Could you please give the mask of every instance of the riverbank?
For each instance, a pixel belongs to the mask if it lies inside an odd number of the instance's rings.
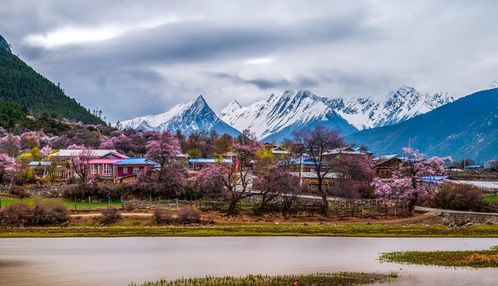
[[[315,224],[239,224],[210,225],[206,226],[201,225],[181,226],[111,226],[107,227],[79,226],[55,227],[0,228],[0,238],[35,237],[198,237],[221,236],[318,236],[341,237],[487,237],[498,238],[498,225],[475,225],[463,227],[448,227],[440,225],[422,225],[418,224],[402,225],[360,224],[333,224],[329,225]]]
[[[145,282],[141,284],[132,283],[128,286],[189,286],[193,285],[216,286],[223,286],[227,285],[234,286],[246,286],[244,285],[261,286],[292,285],[297,282],[301,285],[341,285],[345,286],[352,285],[361,285],[388,282],[398,277],[396,273],[387,274],[367,273],[341,272],[336,273],[319,273],[304,275],[250,275],[243,277],[234,277],[230,276],[220,277],[185,278],[174,280],[169,280],[163,279],[152,282]]]
[[[460,267],[485,268],[498,268],[498,245],[488,250],[466,251],[417,251],[395,252],[384,253],[380,255],[379,260],[383,262],[394,262],[408,264],[431,265],[439,266]]]

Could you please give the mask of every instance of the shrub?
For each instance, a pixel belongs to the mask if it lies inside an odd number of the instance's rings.
[[[0,215],[0,224],[6,226],[16,226],[20,227],[27,226],[56,225],[61,225],[69,221],[69,216],[67,210],[62,205],[46,205],[38,204],[31,208],[24,204],[16,204],[8,207],[3,210]]]
[[[107,207],[101,210],[101,217],[100,222],[105,225],[109,225],[118,221],[121,219],[121,214],[120,210],[114,207]]]
[[[69,221],[69,216],[67,210],[64,206],[60,205],[47,205],[37,204],[33,209],[31,218],[30,225],[38,226],[45,225],[60,225],[65,223]]]
[[[1,214],[1,224],[7,226],[16,226],[20,227],[29,225],[30,220],[32,211],[30,207],[24,204],[14,204],[16,205],[11,205],[4,209]]]
[[[174,219],[172,215],[168,210],[160,208],[155,208],[153,214],[153,219],[154,223],[159,225],[162,224],[172,224],[174,221]]]
[[[85,184],[69,185],[64,188],[63,193],[63,197],[67,199],[85,201],[89,200],[100,201],[115,200],[120,198],[120,194],[119,189],[109,185],[104,184],[90,183]]]
[[[470,185],[462,184],[455,184],[447,183],[442,186],[440,191],[436,195],[434,199],[434,205],[439,208],[455,210],[468,211],[490,211],[492,207],[484,201],[484,193],[479,189]]]
[[[200,215],[201,214],[199,210],[193,207],[184,207],[179,210],[177,216],[178,214],[178,219],[179,223],[188,224],[195,223],[199,223],[201,222]]]
[[[16,197],[21,199],[30,197],[31,196],[23,187],[17,186],[11,186],[13,187],[9,190],[9,194],[10,194]]]

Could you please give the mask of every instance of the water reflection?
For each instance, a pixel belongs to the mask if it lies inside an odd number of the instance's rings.
[[[394,271],[401,274],[401,278],[390,285],[498,285],[498,269],[458,269],[424,266],[411,266],[378,262],[377,257],[380,252],[403,250],[431,250],[486,249],[493,245],[498,245],[498,239],[488,238],[338,238],[313,237],[216,237],[211,238],[67,238],[45,239],[0,239],[0,277],[1,285],[126,285],[131,281],[138,282],[159,279],[163,277],[171,279],[182,277],[213,275],[243,275],[251,273],[278,274],[347,271],[382,272]]]

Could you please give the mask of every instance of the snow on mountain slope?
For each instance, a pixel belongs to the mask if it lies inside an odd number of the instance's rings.
[[[422,94],[412,87],[404,86],[389,93],[384,101],[376,101],[370,98],[359,98],[345,99],[341,98],[333,99],[317,96],[308,91],[286,91],[280,96],[273,95],[269,98],[244,107],[235,101],[230,102],[219,114],[220,118],[238,130],[249,129],[254,132],[259,139],[268,137],[279,131],[294,125],[303,126],[308,123],[318,120],[325,121],[331,118],[337,119],[330,114],[338,115],[344,119],[351,125],[360,130],[391,125],[401,122],[427,112],[453,101],[453,98],[444,93],[428,94]]]
[[[259,101],[248,106],[243,107],[235,101],[230,102],[218,115],[221,119],[240,131],[245,129],[249,129],[254,132],[257,138],[262,139],[266,138],[284,130],[293,130],[292,126],[299,126],[303,127],[312,122],[322,121],[328,124],[346,134],[356,131],[354,127],[351,126],[340,117],[335,112],[329,105],[326,98],[319,97],[308,91],[304,90],[296,91],[285,91],[281,96],[271,95],[268,99]]]
[[[182,133],[189,134],[197,132],[209,132],[213,129],[219,133],[227,133],[233,136],[240,134],[237,130],[228,125],[219,118],[209,106],[201,95],[195,100],[184,104],[180,104],[175,106],[167,112],[161,114],[139,117],[121,122],[121,127],[124,129],[151,130],[163,131],[167,130],[172,131],[180,130]]]
[[[335,99],[331,100],[335,105],[336,112],[357,128],[361,130],[377,127],[387,126],[395,124],[425,113],[455,100],[445,93],[427,94],[423,94],[411,87],[404,86],[396,90],[390,92],[385,100],[376,102],[375,100],[367,98],[362,98],[345,100],[341,99]]]

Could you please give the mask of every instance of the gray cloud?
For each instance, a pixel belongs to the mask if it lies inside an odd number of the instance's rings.
[[[487,86],[498,75],[498,43],[495,39],[498,29],[498,19],[494,16],[498,3],[491,1],[363,1],[314,1],[313,5],[300,1],[261,1],[239,2],[218,0],[208,1],[119,1],[115,0],[67,1],[5,0],[0,11],[0,32],[12,45],[13,51],[29,64],[53,81],[60,82],[69,95],[91,109],[100,108],[113,121],[147,114],[163,112],[174,105],[191,99],[202,93],[215,108],[220,108],[234,97],[244,104],[287,89],[307,88],[320,95],[332,97],[369,96],[384,96],[389,90],[404,84],[412,85],[424,92],[446,91],[457,97]]]

